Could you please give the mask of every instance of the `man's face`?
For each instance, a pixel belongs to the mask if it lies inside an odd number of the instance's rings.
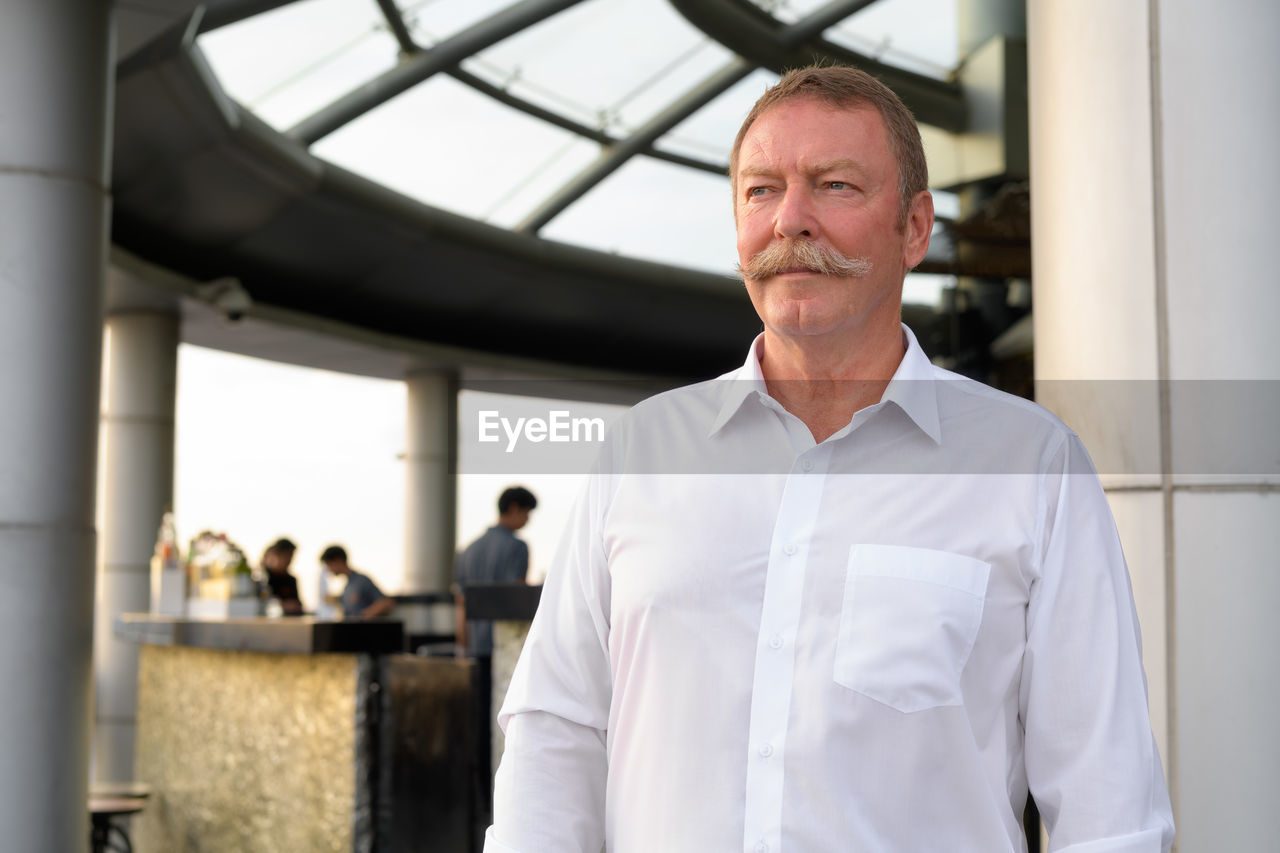
[[[824,336],[833,344],[842,338],[852,340],[869,329],[898,322],[904,272],[923,258],[932,224],[932,202],[927,193],[917,194],[905,228],[899,228],[898,170],[883,119],[873,107],[835,108],[808,97],[780,103],[763,113],[748,130],[740,149],[735,189],[738,258],[745,274],[750,272],[752,259],[764,250],[794,241],[809,241],[819,248],[833,249],[856,262],[843,271],[817,272],[810,263],[792,261],[757,278],[744,277],[752,303],[769,333],[789,338]]]
[[[510,519],[510,529],[515,530],[519,530],[526,526],[529,520],[531,510],[514,504],[508,511],[508,515]]]

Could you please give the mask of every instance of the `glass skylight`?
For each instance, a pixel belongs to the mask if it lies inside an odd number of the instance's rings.
[[[763,69],[757,69],[705,107],[677,126],[657,141],[656,147],[665,151],[706,160],[727,166],[733,141],[738,129],[750,108],[765,90],[779,79],[777,74]]]
[[[452,36],[515,4],[516,0],[396,0],[399,9],[411,34],[418,45],[427,48]],[[366,0],[372,4],[375,0]]]
[[[599,142],[509,107],[445,74],[439,73],[313,143],[312,153],[424,203],[504,227],[515,227],[602,154]],[[733,59],[732,54],[686,21],[666,0],[585,0],[461,62],[461,69],[513,96],[593,131],[624,139]],[[396,65],[401,50],[375,0],[300,0],[201,36],[200,45],[227,94],[282,132]],[[635,157],[540,229],[542,237],[631,256],[731,275],[736,258],[727,178],[646,157]],[[957,60],[955,0],[879,0],[825,32],[825,37],[888,63],[944,77]],[[778,76],[758,69],[657,140],[655,149],[719,166],[727,164],[734,135],[751,104]],[[516,0],[395,0],[413,39],[426,50],[514,5]],[[829,0],[752,0],[785,24],[801,20],[827,6]]]
[[[737,258],[728,179],[644,157],[635,157],[541,230],[540,236],[628,256],[732,276]]]
[[[958,61],[958,45],[956,0],[878,0],[824,31],[823,38],[832,43],[893,66],[945,80]],[[750,0],[754,4],[785,24],[797,23],[829,5],[829,0]]]
[[[313,154],[436,207],[509,227],[598,156],[600,145],[510,108],[446,76],[438,74],[313,144]]]
[[[197,42],[227,94],[269,124],[283,131],[361,84],[394,67],[399,52],[397,44],[374,0],[301,0],[202,35]]]
[[[878,0],[823,33],[825,39],[890,65],[941,79],[946,79],[958,62],[957,0]]]
[[[633,130],[727,61],[731,54],[694,28],[666,2],[637,2],[633,0],[587,0],[484,51],[464,64],[464,68],[492,80],[495,75],[505,78],[505,88],[521,98],[560,113],[590,127],[618,134]]]

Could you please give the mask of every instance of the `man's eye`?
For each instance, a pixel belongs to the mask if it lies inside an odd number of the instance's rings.
[[[826,184],[830,189],[837,190],[843,190],[851,188],[850,184],[843,181],[836,180],[834,181],[830,181]]]
[[[758,186],[748,188],[747,193],[747,197],[757,197],[763,195],[767,191],[767,187]]]

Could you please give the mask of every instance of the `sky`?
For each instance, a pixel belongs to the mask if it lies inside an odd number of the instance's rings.
[[[302,368],[184,345],[180,347],[174,508],[181,542],[206,529],[224,532],[256,561],[267,544],[284,535],[300,545],[294,563],[304,601],[315,601],[319,551],[335,541],[388,592],[403,591],[406,391],[403,383]],[[396,188],[413,199],[510,227],[600,153],[598,145],[499,105],[445,75],[437,75],[314,144],[312,154]],[[465,62],[468,72],[620,136],[641,125],[671,99],[728,61],[728,52],[688,26],[665,0],[589,0]],[[226,93],[281,131],[397,62],[397,49],[373,0],[302,0],[200,37],[198,44]],[[597,249],[731,274],[736,258],[727,179],[646,158],[634,158],[548,225],[541,236]],[[829,37],[892,62],[937,75],[955,64],[955,0],[880,0]],[[458,480],[457,544],[462,547],[493,522],[497,493],[517,481],[533,490],[541,503],[522,535],[531,545],[531,575],[545,574],[581,477],[467,474],[465,457]],[[777,76],[758,70],[661,139],[658,146],[715,161],[726,161],[730,142],[750,104]],[[419,43],[435,44],[510,0],[398,0]],[[911,275],[904,294],[908,301],[935,302],[949,278]],[[786,21],[822,5],[818,0],[781,0],[767,4]],[[939,197],[939,213],[954,213],[954,198]],[[623,409],[600,406],[598,414],[612,421]],[[460,410],[476,403],[474,392],[463,392]]]

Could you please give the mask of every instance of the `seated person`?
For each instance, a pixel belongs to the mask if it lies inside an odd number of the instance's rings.
[[[302,614],[303,610],[298,591],[297,579],[289,571],[289,567],[296,551],[296,545],[288,538],[280,538],[265,550],[260,565],[264,578],[265,587],[264,592],[265,597],[279,599],[284,615],[296,616]]]
[[[338,545],[331,545],[325,549],[321,555],[320,560],[328,571],[335,575],[346,576],[347,580],[345,589],[340,597],[335,597],[331,603],[341,603],[345,620],[369,620],[381,618],[390,612],[394,606],[394,600],[386,596],[370,578],[349,566],[346,549]]]

